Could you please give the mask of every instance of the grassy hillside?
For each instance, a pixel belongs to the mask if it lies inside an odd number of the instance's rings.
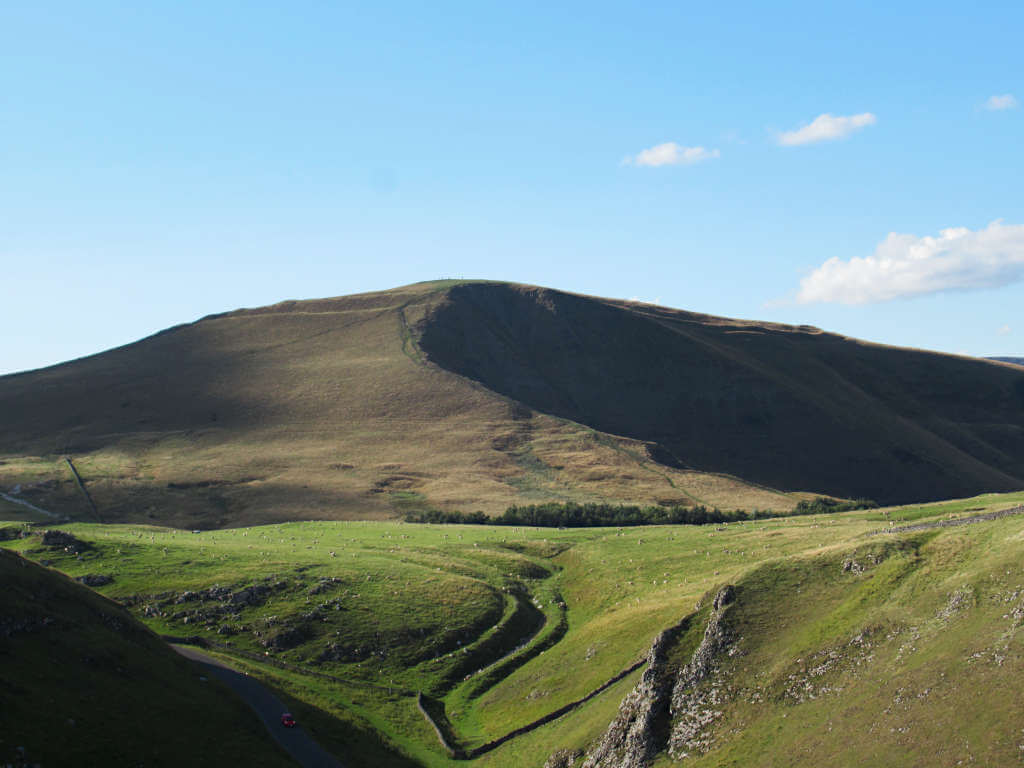
[[[687,709],[672,718],[683,737],[674,755],[687,754],[689,766],[791,765],[796,766],[919,765],[1019,765],[1024,745],[1018,714],[1024,709],[1024,692],[1018,684],[1024,674],[1024,575],[1021,565],[1022,524],[1019,520],[869,539],[853,549],[834,550],[760,568],[740,580],[728,620],[731,642],[708,681],[688,692]],[[673,755],[665,751],[655,765],[674,765]]]
[[[177,636],[197,636],[227,658],[286,692],[316,716],[319,735],[332,733],[328,716],[338,717],[360,739],[336,747],[373,765],[381,754],[427,767],[466,764],[449,757],[416,705],[419,691],[453,746],[473,755],[472,763],[491,767],[541,765],[555,749],[586,750],[600,737],[644,669],[630,671],[662,629],[684,623],[670,655],[677,668],[686,663],[705,631],[711,595],[724,583],[736,585],[728,620],[735,651],[720,653],[713,682],[721,702],[689,761],[705,764],[804,764],[828,754],[828,764],[953,765],[962,758],[998,766],[1017,749],[1021,648],[1016,615],[1024,594],[1020,560],[1024,515],[960,526],[874,535],[891,527],[963,518],[1020,505],[1023,493],[925,505],[723,525],[571,530],[420,525],[385,522],[305,522],[193,533],[151,526],[74,524],[65,528],[92,546],[82,556],[41,551],[38,536],[5,543],[75,576],[98,572],[114,578],[98,590],[123,603],[152,629]],[[569,705],[567,714],[488,749],[488,744]]]
[[[382,519],[425,508],[499,513],[511,504],[566,501],[788,509],[811,491],[897,503],[1024,488],[1024,374],[1013,365],[873,345],[808,328],[739,321],[503,283],[441,282],[334,299],[294,302],[213,316],[101,354],[42,370],[0,378],[0,489],[49,511],[81,520],[130,521],[204,528],[293,519]],[[62,457],[70,455],[98,512],[93,511]]]
[[[816,490],[840,496],[873,498],[883,503],[906,503],[1024,487],[1024,376],[1019,368],[975,359],[875,345],[809,328],[719,318],[644,304],[598,299],[539,288],[494,283],[452,287],[422,325],[421,346],[431,360],[535,409],[656,445],[653,455],[666,464],[726,473],[775,488]]]
[[[803,496],[772,491],[724,475],[675,469],[651,460],[649,443],[615,436],[531,409],[427,361],[415,342],[428,309],[444,298],[449,283],[429,283],[384,292],[317,301],[295,302],[205,318],[118,349],[43,370],[0,378],[0,491],[21,485],[21,498],[75,519],[96,520],[62,456],[71,456],[104,521],[133,521],[203,528],[290,519],[384,518],[427,507],[498,513],[511,504],[561,500],[683,504],[703,503],[710,506],[789,509]],[[41,519],[20,507],[24,519]]]
[[[294,763],[276,746],[254,714],[230,692],[213,681],[202,681],[194,668],[140,624],[127,611],[60,574],[26,560],[12,552],[0,549],[0,750],[0,765],[134,765],[161,766],[246,764],[256,766],[288,766]]]

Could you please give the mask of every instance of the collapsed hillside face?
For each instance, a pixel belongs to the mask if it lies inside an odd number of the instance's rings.
[[[779,489],[811,489],[845,497],[870,497],[884,504],[929,500],[1024,488],[1024,374],[1009,366],[934,353],[874,345],[807,328],[717,318],[647,305],[580,296],[539,288],[501,284],[453,286],[420,327],[420,345],[431,361],[541,412],[554,414],[608,432],[660,445],[655,458],[665,464],[727,473]]]

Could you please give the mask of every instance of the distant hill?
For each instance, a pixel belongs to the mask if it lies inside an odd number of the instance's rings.
[[[1013,367],[993,362],[870,344],[814,329],[728,319],[501,282],[438,282],[333,299],[293,302],[211,316],[108,352],[45,369],[0,378],[0,486],[50,510],[80,518],[91,514],[61,457],[71,455],[104,520],[146,520],[192,528],[294,518],[381,518],[424,507],[499,512],[512,503],[567,500],[786,509],[811,492],[903,503],[1024,487],[1024,376]]]
[[[272,741],[255,714],[233,694],[215,682],[199,680],[199,672],[125,610],[67,578],[0,547],[0,668],[4,684],[0,688],[0,765],[144,765],[150,766],[229,765],[289,766],[295,764]]]
[[[1024,357],[990,357],[986,359],[1004,362],[1024,366]]]

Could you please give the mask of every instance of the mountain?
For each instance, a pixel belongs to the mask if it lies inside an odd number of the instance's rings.
[[[189,528],[297,518],[382,518],[425,507],[500,512],[509,504],[565,500],[787,509],[811,492],[905,503],[1024,487],[1024,374],[1007,364],[865,343],[812,328],[726,319],[649,305],[506,283],[454,281],[418,284],[388,291],[238,310],[169,329],[136,343],[57,366],[0,378],[0,486],[45,509],[77,518],[94,516],[62,457],[71,457],[103,520],[147,520]]]
[[[986,359],[1014,364],[1015,365],[1024,366],[1024,357],[990,357]]]
[[[1024,381],[1019,372],[972,359],[866,343],[803,326],[795,327],[718,318],[641,304],[588,298],[539,289],[493,285],[453,287],[424,329],[421,345],[433,361],[539,410],[574,419],[603,430],[657,443],[667,456],[685,465],[726,472],[778,488],[809,488],[847,496],[870,496],[889,503],[965,495],[981,489],[1020,488],[1024,471]]]
[[[272,741],[256,716],[232,693],[213,682],[200,679],[200,673],[124,609],[66,577],[0,547],[0,675],[0,765],[145,765],[159,766],[240,764],[266,766],[286,766],[295,764]]]

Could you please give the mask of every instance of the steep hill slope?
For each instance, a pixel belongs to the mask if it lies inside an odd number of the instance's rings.
[[[0,764],[85,765],[144,765],[160,766],[240,764],[266,766],[287,766],[295,764],[275,745],[253,713],[231,693],[214,682],[200,680],[198,672],[123,609],[60,574],[37,565],[5,549],[0,549],[0,732]]]
[[[85,519],[95,516],[62,457],[71,455],[102,520],[144,520],[192,528],[296,518],[381,518],[424,507],[500,512],[511,503],[568,500],[787,509],[806,492],[872,497],[886,503],[1024,488],[1024,375],[1010,365],[867,344],[816,330],[740,321],[504,283],[422,283],[389,291],[230,312],[169,330],[131,345],[47,369],[0,378],[0,488],[44,509]],[[4,510],[33,515],[4,499]]]
[[[70,455],[104,521],[139,520],[193,527],[300,518],[381,518],[426,506],[499,512],[512,503],[561,500],[717,505],[727,507],[790,509],[799,498],[714,474],[679,471],[651,460],[646,443],[617,437],[531,409],[427,361],[415,342],[428,310],[446,297],[445,283],[318,301],[294,302],[211,317],[171,329],[131,345],[47,369],[0,378],[0,491],[21,486],[19,498],[51,511],[83,519],[94,517],[62,456]],[[10,514],[32,514],[8,501],[0,502]]]
[[[537,288],[492,284],[453,287],[424,325],[421,346],[432,360],[533,408],[587,424],[601,430],[658,444],[657,458],[670,464],[728,473],[773,487],[813,489],[844,496],[865,496],[887,504],[968,495],[984,490],[1008,490],[1024,486],[1024,377],[1017,369],[979,360],[871,344],[805,327],[794,327],[712,317],[643,304],[590,298]]]

